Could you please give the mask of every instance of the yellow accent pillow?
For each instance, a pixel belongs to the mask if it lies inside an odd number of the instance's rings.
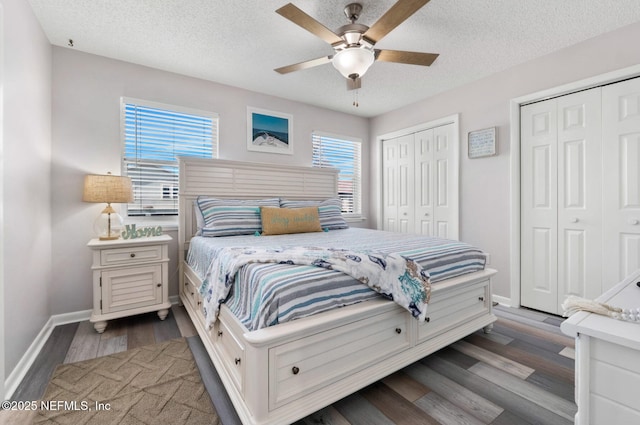
[[[263,231],[262,235],[272,235],[297,233],[318,232],[322,231],[319,218],[318,207],[292,208],[264,207],[260,207],[262,226]]]

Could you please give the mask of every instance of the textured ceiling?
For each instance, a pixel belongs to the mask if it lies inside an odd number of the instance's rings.
[[[352,106],[354,92],[347,92],[344,78],[329,64],[285,75],[275,73],[274,68],[333,54],[329,45],[274,12],[289,0],[28,0],[52,45],[67,47],[68,39],[74,39],[74,49],[302,102],[357,115],[370,117],[395,109],[623,26],[640,21],[640,0],[433,0],[376,44],[376,48],[437,53],[441,55],[431,67],[375,62],[363,79],[358,108]],[[291,0],[295,5],[334,31],[347,22],[342,11],[349,0]],[[395,1],[359,0],[364,7],[359,23],[371,26]]]

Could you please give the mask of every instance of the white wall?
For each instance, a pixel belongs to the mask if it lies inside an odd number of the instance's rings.
[[[633,41],[640,39],[640,22],[496,74],[478,81],[372,119],[370,133],[373,140],[380,135],[460,112],[461,155],[460,168],[460,239],[478,246],[492,254],[492,266],[499,271],[495,281],[494,293],[503,297],[510,297],[509,279],[510,269],[510,185],[510,144],[509,101],[513,98],[640,63],[640,49],[636,48]],[[497,126],[497,156],[470,160],[467,156],[467,132]],[[372,190],[370,223],[377,223],[380,188],[374,183]],[[372,177],[380,173],[380,146],[373,146],[371,151]]]
[[[274,97],[80,52],[67,48],[53,47],[53,135],[52,168],[53,283],[51,295],[52,314],[91,309],[91,254],[86,244],[92,236],[92,225],[103,206],[88,204],[81,202],[83,178],[86,173],[120,173],[121,146],[119,104],[121,96],[125,96],[217,112],[220,118],[220,158],[228,159],[310,166],[312,161],[311,132],[317,130],[361,138],[364,142],[363,157],[368,158],[368,120]],[[294,156],[251,152],[246,150],[246,110],[249,106],[293,114],[293,138]],[[175,239],[170,251],[171,295],[177,295],[177,230],[167,232]],[[368,179],[364,178],[363,193],[369,193]],[[368,176],[368,164],[364,164],[363,175]],[[365,203],[363,214],[370,214]]]
[[[5,323],[5,374],[10,374],[24,353],[51,315],[49,300],[51,295],[51,207],[50,184],[51,138],[51,47],[34,16],[28,2],[21,0],[1,0],[4,18],[2,39],[4,56],[2,113],[3,129],[2,180],[3,184],[2,195],[3,220],[0,238],[4,246],[1,271],[4,288],[4,305],[2,312]]]

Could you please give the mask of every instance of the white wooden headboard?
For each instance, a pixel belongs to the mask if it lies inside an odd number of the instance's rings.
[[[290,199],[316,199],[321,200],[338,196],[337,180],[338,170],[330,168],[304,167],[283,165],[185,157],[179,157],[179,252],[183,261],[190,238],[198,231],[193,208],[195,199],[202,195],[220,198],[243,199],[254,199],[270,197],[278,197]]]

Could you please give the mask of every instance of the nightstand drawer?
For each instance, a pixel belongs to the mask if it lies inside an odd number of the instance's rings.
[[[162,245],[150,245],[148,246],[144,246],[124,248],[104,249],[100,252],[101,256],[101,265],[106,266],[122,264],[132,264],[158,260],[162,259]]]

